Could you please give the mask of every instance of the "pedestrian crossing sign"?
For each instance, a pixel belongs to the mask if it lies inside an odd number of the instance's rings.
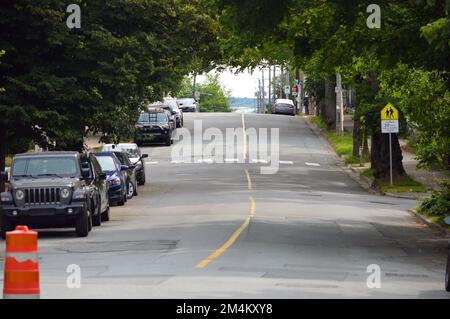
[[[381,120],[399,120],[399,111],[390,103],[389,103],[382,109],[381,114]]]

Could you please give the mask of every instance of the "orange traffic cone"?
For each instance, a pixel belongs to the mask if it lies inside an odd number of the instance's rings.
[[[39,278],[39,271],[37,249],[37,232],[30,231],[27,226],[17,226],[15,230],[6,233],[6,254],[4,272],[4,282],[3,297],[6,299],[37,299],[40,297]]]

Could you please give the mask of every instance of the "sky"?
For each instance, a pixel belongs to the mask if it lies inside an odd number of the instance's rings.
[[[247,71],[241,73],[235,74],[228,70],[220,73],[219,74],[220,83],[225,87],[231,91],[231,97],[245,97],[254,98],[257,89],[258,83],[258,78],[261,78],[261,70],[255,70],[253,74]],[[198,77],[198,81],[202,82],[206,79],[206,75],[202,75]],[[267,71],[265,76],[268,77]],[[214,73],[215,71],[210,72]]]

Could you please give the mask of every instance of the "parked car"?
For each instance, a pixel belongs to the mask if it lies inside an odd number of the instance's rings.
[[[149,108],[145,111],[141,113],[139,118],[135,126],[135,134],[134,141],[138,146],[144,143],[164,142],[166,146],[170,146],[172,143],[172,134],[173,130],[170,124],[170,120],[168,115],[166,111],[158,107],[154,108]]]
[[[273,113],[276,114],[280,114],[295,115],[296,111],[295,110],[295,106],[292,100],[288,99],[276,99],[273,108]]]
[[[183,112],[179,107],[176,99],[172,98],[164,98],[164,104],[169,106],[171,111],[175,117],[176,127],[179,128],[183,126],[184,124]]]
[[[164,110],[167,114],[169,118],[169,123],[171,127],[172,131],[173,131],[176,129],[177,125],[176,112],[172,110],[170,106],[161,102],[156,102],[149,105],[149,108],[155,109],[158,108]]]
[[[75,152],[43,152],[41,153],[29,153],[15,155],[12,162],[11,174],[8,191],[0,194],[1,203],[0,212],[1,235],[4,239],[7,232],[13,230],[16,225],[23,224],[33,227],[41,228],[66,227],[74,227],[78,237],[86,237],[94,225],[101,225],[102,216],[109,216],[109,209],[106,176],[102,171],[98,162],[93,157]]]
[[[119,144],[107,144],[102,147],[102,151],[118,151],[125,152],[128,156],[131,163],[136,166],[136,176],[138,185],[145,185],[146,181],[145,168],[145,163],[143,159],[148,158],[148,154],[142,154],[137,144],[133,143],[121,143]]]
[[[116,155],[112,152],[101,152],[97,153],[92,154],[97,160],[101,167],[102,171],[106,174],[107,180],[109,183],[109,204],[116,204],[120,206],[123,206],[127,200],[127,183],[125,171],[129,169],[127,165],[122,165]]]
[[[181,98],[183,99],[178,99],[177,102],[180,109],[184,112],[198,112],[198,104],[196,100],[192,98]]]
[[[127,184],[127,199],[130,199],[138,195],[137,184],[136,169],[136,165],[133,165],[130,161],[127,154],[123,152],[117,151],[112,152],[114,153],[119,160],[122,166],[126,166],[129,168],[128,169],[124,171],[125,175],[125,179]]]

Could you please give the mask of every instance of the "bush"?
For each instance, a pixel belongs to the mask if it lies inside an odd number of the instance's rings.
[[[423,200],[418,210],[426,215],[431,216],[447,216],[450,212],[450,182],[448,181],[441,182],[442,190],[436,191],[433,192],[431,198],[426,198],[428,199]]]

